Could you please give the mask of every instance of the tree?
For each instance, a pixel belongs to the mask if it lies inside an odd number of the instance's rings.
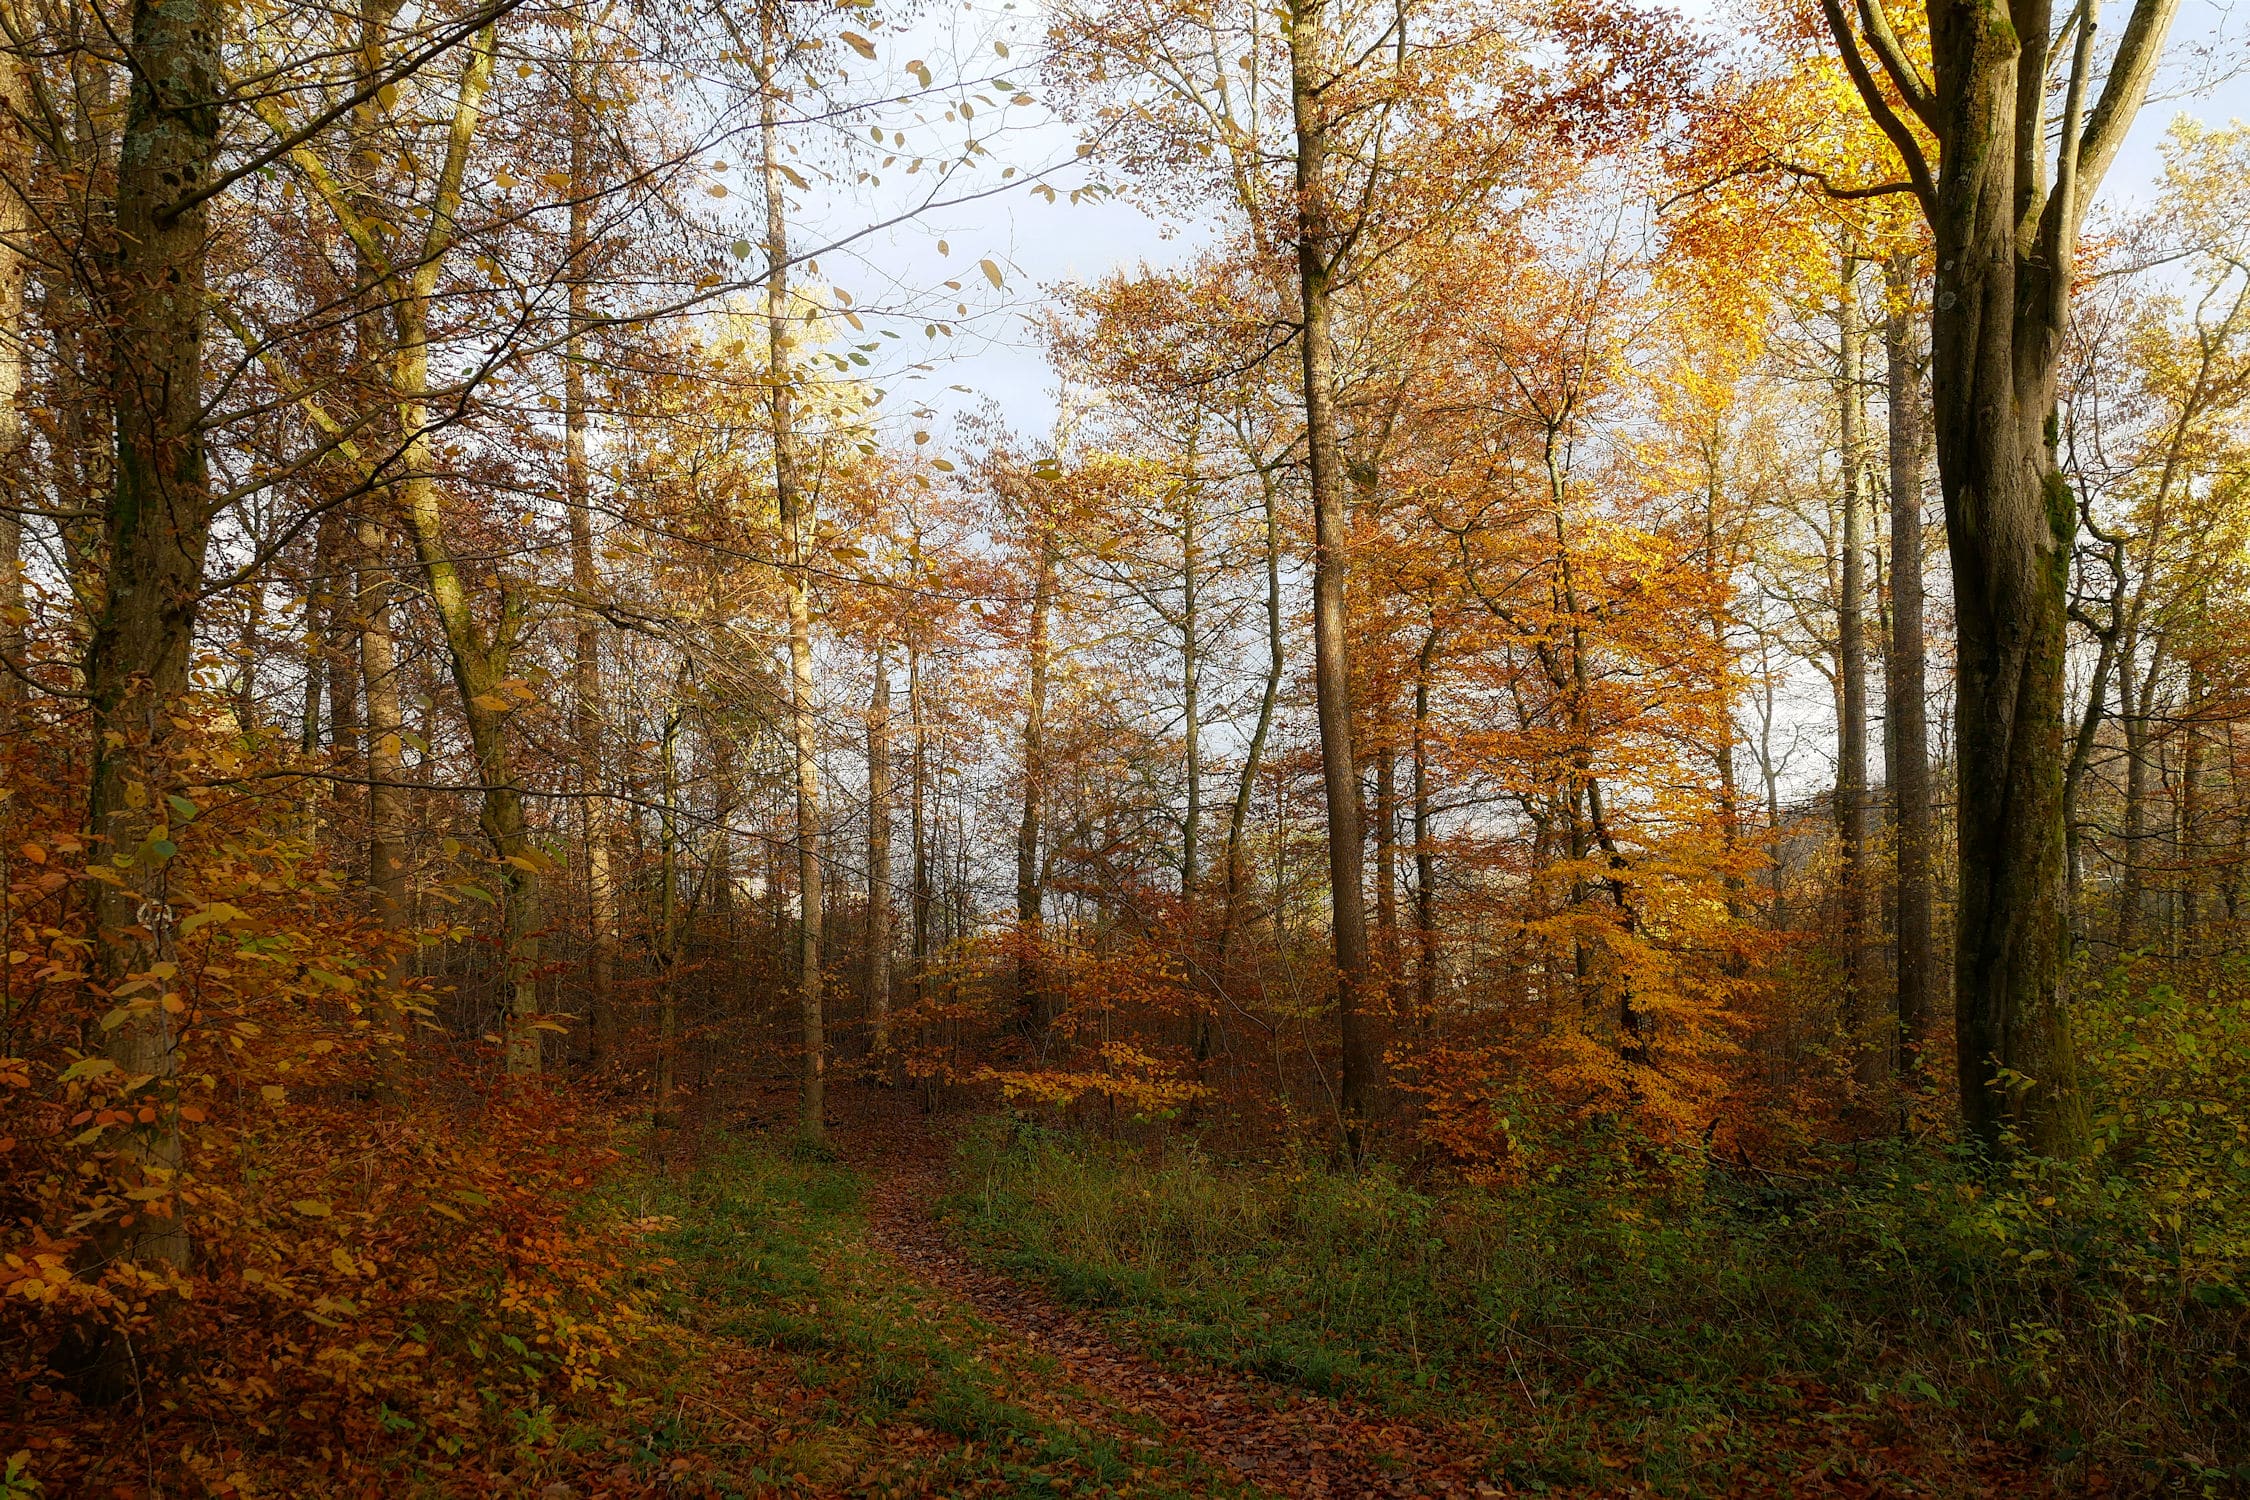
[[[2086,1131],[2065,992],[2068,941],[2063,852],[2063,733],[2068,575],[2078,513],[2055,459],[2057,380],[2083,216],[2148,92],[2178,0],[2135,0],[2093,106],[2097,8],[2081,0],[2057,31],[2049,0],[2015,0],[2005,9],[1959,0],[1931,5],[1927,79],[1878,0],[1865,0],[1856,26],[1837,0],[1821,0],[1831,34],[1866,109],[1890,141],[1933,233],[1936,274],[1931,317],[1934,430],[1955,581],[1958,673],[1959,916],[1956,949],[1957,1069],[1963,1118],[1986,1147],[2067,1156],[2079,1151]],[[2060,113],[2051,120],[2050,74],[2066,43],[2071,48]]]

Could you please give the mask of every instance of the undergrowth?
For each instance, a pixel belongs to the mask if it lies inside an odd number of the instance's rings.
[[[1678,1494],[1894,1477],[1925,1493],[1980,1485],[2224,1494],[2250,1487],[2250,1441],[2244,1438],[2244,1161],[2236,1073],[2177,1031],[2178,1001],[2120,972],[2083,1002],[2094,1057],[2131,1090],[2098,1097],[2104,1150],[2078,1166],[2029,1161],[2004,1174],[1946,1145],[1887,1141],[1808,1155],[1785,1172],[1655,1150],[1646,1142],[1592,1131],[1502,1188],[1411,1185],[1381,1166],[1353,1175],[1313,1159],[1221,1164],[1187,1144],[1140,1152],[1015,1122],[988,1121],[967,1140],[957,1215],[979,1253],[1105,1315],[1116,1332],[1152,1351],[1212,1360],[1316,1391],[1354,1393],[1402,1413],[1467,1421],[1488,1432],[1495,1473],[1521,1485],[1598,1486],[1623,1480]],[[2240,975],[2209,983],[2210,1028],[2241,1024]]]

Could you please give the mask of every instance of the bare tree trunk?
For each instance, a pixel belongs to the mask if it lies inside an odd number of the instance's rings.
[[[1415,876],[1415,916],[1418,948],[1416,1025],[1427,1028],[1435,1023],[1437,999],[1437,935],[1435,929],[1435,861],[1429,737],[1431,681],[1434,658],[1440,639],[1440,628],[1432,623],[1416,658],[1412,752],[1412,806]]]
[[[866,929],[867,1000],[873,1052],[879,1055],[890,1049],[890,1008],[892,953],[891,908],[891,684],[884,644],[879,641],[874,651],[873,686],[868,725],[868,795],[869,799],[867,924]]]
[[[679,860],[677,740],[681,724],[680,692],[685,683],[677,685],[665,718],[659,746],[659,836],[658,907],[654,947],[657,976],[657,1046],[653,1124],[658,1130],[673,1128],[677,1122],[679,1002],[678,975],[680,924],[678,878]]]
[[[501,619],[489,633],[477,618],[447,536],[433,471],[428,400],[430,304],[442,262],[452,246],[467,156],[492,71],[497,35],[489,24],[475,34],[459,87],[447,146],[418,259],[391,289],[395,332],[392,388],[401,436],[396,493],[444,635],[482,792],[480,826],[498,861],[502,883],[501,995],[504,1068],[510,1077],[535,1077],[541,1072],[542,1050],[536,983],[541,925],[540,864],[532,857],[521,787],[509,752],[507,722],[519,704],[506,692],[513,647],[522,623],[522,604],[500,576]]]
[[[129,980],[172,958],[174,921],[168,878],[170,820],[181,810],[171,794],[172,713],[188,687],[190,650],[211,525],[201,404],[207,222],[202,205],[174,208],[213,171],[224,79],[217,53],[222,21],[208,0],[136,0],[129,43],[134,79],[118,167],[118,245],[109,285],[114,360],[115,485],[106,514],[107,579],[86,659],[93,733],[89,820],[99,850],[90,867],[108,878],[90,881],[97,940],[91,958],[96,1004],[116,1006],[102,1024],[104,1053],[120,1072],[113,1094],[153,1106],[153,1121],[131,1127],[117,1146],[117,1191],[156,1195],[104,1237],[103,1256],[186,1265],[190,1246],[174,1189],[182,1152],[173,1094],[177,1041],[157,983],[130,989]],[[96,1363],[95,1384],[117,1386],[119,1351],[109,1346]]]
[[[1844,971],[1842,1020],[1845,1048],[1857,1060],[1868,1046],[1869,980],[1867,960],[1868,914],[1866,771],[1868,753],[1865,541],[1864,528],[1862,401],[1863,357],[1858,258],[1847,249],[1843,257],[1839,311],[1839,395],[1841,476],[1840,591],[1837,616],[1840,717],[1835,803],[1841,849],[1842,954]]]
[[[924,994],[924,977],[930,953],[930,888],[927,805],[926,719],[922,661],[916,632],[910,625],[906,638],[911,743],[910,756],[910,833],[912,866],[910,900],[910,965],[914,998],[918,1004]]]
[[[1886,674],[1886,735],[1894,820],[1898,1056],[1901,1074],[1919,1077],[1937,1011],[1939,984],[1933,929],[1934,812],[1927,742],[1927,688],[1922,541],[1923,459],[1923,402],[1912,334],[1913,262],[1903,253],[1886,262],[1887,318],[1885,328],[1888,410],[1891,573],[1891,644]]]
[[[1018,995],[1025,1026],[1041,1033],[1052,1020],[1040,974],[1044,900],[1041,855],[1044,796],[1048,776],[1045,741],[1045,719],[1050,643],[1050,619],[1056,584],[1055,546],[1042,526],[1032,539],[1036,550],[1027,655],[1027,677],[1023,746],[1024,768],[1023,800],[1016,850],[1017,914],[1022,945],[1018,960]]]
[[[592,117],[588,96],[594,80],[588,32],[582,23],[572,35],[568,338],[564,354],[565,483],[573,589],[578,597],[573,654],[573,721],[588,889],[588,1042],[591,1060],[598,1061],[615,1048],[618,1030],[614,990],[619,898],[612,870],[612,807],[602,792],[604,706],[600,659],[600,617],[593,604],[601,584],[595,566],[587,439],[589,420],[584,332],[590,320],[591,205],[593,196]]]
[[[0,492],[0,734],[14,734],[26,687],[26,600],[21,516],[16,507],[28,494],[26,467],[28,435],[21,406],[26,367],[24,316],[29,257],[26,249],[33,221],[28,202],[34,159],[27,123],[32,106],[25,57],[11,34],[0,47],[0,474],[7,478]],[[10,33],[18,32],[19,24],[11,17]]]
[[[1183,820],[1180,889],[1184,904],[1194,902],[1199,880],[1202,774],[1200,732],[1199,584],[1198,491],[1191,475],[1183,501],[1182,528],[1182,602],[1181,635],[1185,796],[1186,806]]]
[[[820,846],[820,798],[811,643],[810,555],[813,542],[811,507],[799,474],[788,328],[788,251],[780,156],[779,73],[783,39],[778,0],[769,0],[761,8],[761,165],[767,217],[767,311],[771,425],[778,518],[786,551],[791,730],[794,747],[800,910],[799,978],[802,1060],[799,1130],[808,1143],[824,1143],[823,903]]]
[[[367,717],[368,843],[369,877],[377,914],[386,929],[400,932],[408,925],[407,813],[403,750],[404,724],[399,690],[397,654],[392,624],[389,536],[383,525],[364,515],[358,524],[358,607],[361,676],[365,684]]]
[[[2181,712],[2182,735],[2181,782],[2176,856],[2181,934],[2180,952],[2184,957],[2200,950],[2201,898],[2204,873],[2201,831],[2204,814],[2204,744],[2199,720],[2207,690],[2203,666],[2199,659],[2190,668],[2186,701]]]
[[[1229,821],[1225,857],[1225,901],[1219,932],[1218,972],[1224,982],[1230,944],[1238,914],[1241,889],[1247,876],[1244,848],[1253,797],[1271,727],[1286,660],[1281,596],[1278,488],[1271,466],[1258,466],[1264,511],[1265,615],[1268,660],[1257,717],[1238,782]]]
[[[1326,0],[1290,0],[1289,33],[1297,198],[1296,245],[1300,302],[1301,397],[1306,421],[1308,482],[1314,515],[1314,580],[1315,696],[1324,778],[1341,1061],[1337,1102],[1348,1152],[1355,1160],[1365,1152],[1369,1117],[1379,1088],[1380,1057],[1363,1009],[1368,997],[1369,965],[1363,870],[1364,848],[1353,740],[1348,594],[1349,522],[1334,406],[1333,287],[1342,250],[1329,200]]]

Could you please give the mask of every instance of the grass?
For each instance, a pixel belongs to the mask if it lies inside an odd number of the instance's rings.
[[[670,1221],[651,1242],[656,1311],[675,1336],[667,1341],[676,1363],[618,1461],[636,1484],[652,1485],[686,1469],[708,1494],[767,1493],[777,1487],[860,1494],[1176,1496],[1241,1492],[1191,1455],[1120,1443],[1048,1402],[1027,1400],[1021,1393],[1054,1391],[1055,1369],[996,1343],[994,1331],[945,1298],[910,1282],[869,1244],[861,1180],[847,1168],[754,1140],[739,1140],[679,1183],[635,1182],[614,1189],[644,1195],[638,1209]]]
[[[2250,1481],[2240,1418],[2239,1319],[2172,1308],[2118,1268],[2118,1220],[2098,1217],[2102,1184],[1993,1186],[1967,1163],[1940,1153],[1888,1147],[1799,1176],[1731,1175],[1700,1163],[1648,1172],[1639,1153],[1590,1147],[1572,1164],[1507,1192],[1420,1191],[1379,1170],[1353,1177],[1307,1163],[1222,1166],[1189,1149],[1147,1155],[998,1122],[970,1137],[956,1212],[981,1255],[1105,1316],[1114,1334],[1151,1352],[1209,1360],[1319,1392],[1353,1392],[1396,1412],[1482,1427],[1495,1474],[1523,1487],[1602,1487],[1625,1480],[1667,1493],[1724,1493],[1825,1483],[1847,1473],[1928,1493],[2050,1483],[2221,1494]]]

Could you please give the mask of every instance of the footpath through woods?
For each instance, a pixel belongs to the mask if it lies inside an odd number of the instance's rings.
[[[1644,1474],[1675,1419],[1628,1390],[1560,1389],[1517,1403],[1507,1391],[1463,1392],[1456,1412],[1401,1414],[1367,1399],[1317,1393],[1187,1352],[1162,1320],[1073,1309],[1031,1269],[1016,1277],[1005,1246],[983,1248],[958,1211],[978,1185],[956,1177],[961,1118],[924,1119],[909,1094],[847,1086],[831,1096],[833,1158],[811,1159],[787,1147],[795,1101],[779,1088],[743,1105],[690,1171],[653,1190],[649,1271],[677,1357],[631,1404],[627,1433],[611,1422],[571,1460],[552,1450],[531,1473],[567,1481],[568,1496],[693,1495],[1256,1497],[1467,1497],[1525,1493],[2022,1497],[2056,1492],[2014,1445],[1950,1442],[1810,1386],[1739,1410],[1736,1438],[1689,1477]]]
[[[1353,1496],[1497,1495],[1504,1492],[1478,1479],[1480,1465],[1467,1435],[1414,1427],[1346,1401],[1311,1395],[1183,1357],[1162,1367],[1121,1347],[1096,1326],[1025,1284],[974,1264],[952,1241],[937,1210],[947,1188],[948,1140],[918,1116],[888,1100],[861,1097],[853,1119],[836,1136],[841,1156],[868,1179],[868,1222],[874,1243],[914,1279],[957,1299],[1002,1336],[988,1349],[992,1357],[1038,1381],[1075,1420],[1139,1451],[1164,1446],[1197,1454],[1211,1466],[1276,1495]]]

